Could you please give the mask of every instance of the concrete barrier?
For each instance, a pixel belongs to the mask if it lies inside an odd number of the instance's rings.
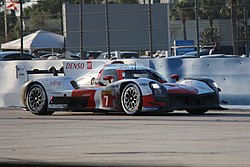
[[[249,58],[244,58],[238,57],[240,58],[202,58],[198,59],[194,58],[190,59],[189,58],[183,59],[166,59],[160,61],[156,59],[152,59],[151,61],[154,68],[170,81],[171,81],[170,75],[174,73],[180,74],[181,78],[188,77],[201,77],[203,76],[211,78],[215,80],[222,91],[220,96],[222,101],[227,102],[224,104],[233,105],[250,105],[250,72],[249,68],[250,60]]]
[[[47,69],[52,66],[56,67],[58,69],[63,66],[62,65],[62,61],[58,60],[52,60],[34,61],[30,61],[24,60],[26,61],[0,61],[0,107],[13,107],[20,106],[19,97],[20,93],[20,89],[21,87],[27,79],[27,75],[18,74],[18,66],[23,66],[27,69]],[[30,75],[29,78],[31,79],[34,77],[40,77],[38,76],[34,76]]]
[[[209,77],[215,80],[221,89],[221,100],[228,105],[250,105],[250,72],[249,68],[250,60],[249,58],[242,58],[202,58],[198,59],[194,58],[187,58],[183,59],[179,58],[167,58],[122,60],[126,63],[132,63],[141,64],[155,69],[171,82],[175,82],[169,76],[174,73],[179,74],[181,78],[188,77]],[[47,69],[53,65],[57,70],[67,63],[74,63],[66,70],[66,74],[76,78],[88,72],[94,68],[102,64],[110,62],[106,60],[45,60],[43,61],[12,61],[0,62],[0,107],[20,107],[19,96],[20,88],[27,79],[31,79],[34,77],[39,77],[42,75],[32,75],[27,76],[23,74],[22,70],[43,69]],[[73,64],[75,63],[83,63],[78,66]],[[18,68],[20,67],[24,67],[26,69]]]

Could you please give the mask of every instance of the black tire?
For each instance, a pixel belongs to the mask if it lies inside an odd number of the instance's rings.
[[[38,83],[33,83],[35,84],[30,85],[28,89],[27,88],[26,99],[26,104],[30,112],[36,115],[51,115],[55,112],[53,111],[47,111],[47,109],[48,101],[46,93],[42,85]]]
[[[140,113],[142,106],[142,97],[141,92],[139,88],[136,84],[132,83],[129,83],[131,84],[126,85],[122,91],[121,98],[121,102],[122,108],[125,113],[129,115],[135,115],[139,113]]]
[[[192,115],[201,115],[208,111],[207,109],[194,109],[192,110],[187,110],[188,113]]]

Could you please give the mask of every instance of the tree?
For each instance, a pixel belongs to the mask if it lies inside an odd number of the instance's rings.
[[[206,19],[208,19],[210,27],[211,28],[213,28],[213,20],[219,17],[220,13],[221,4],[216,0],[202,0],[201,3],[199,11],[200,9],[200,17]]]
[[[49,31],[57,32],[58,33],[62,33],[61,27],[62,7],[63,2],[67,2],[68,1],[60,0],[52,0],[54,1],[48,0],[38,0],[37,3],[24,9],[24,17],[26,21],[28,23],[25,27],[25,32],[28,34],[37,30],[41,29]]]
[[[24,9],[24,17],[28,19],[29,20],[29,24],[25,25],[26,29],[25,31],[28,33],[33,32],[39,29],[43,29],[48,31],[61,32],[62,32],[61,27],[62,8],[62,4],[65,3],[80,4],[81,0],[56,0],[50,1],[52,0],[38,0],[37,3],[29,7]],[[136,0],[115,0],[115,2],[120,3],[135,3],[138,1]],[[101,0],[82,0],[85,3],[100,3],[103,1]],[[56,28],[55,24],[56,25],[58,26]]]
[[[1,43],[5,41],[4,35],[5,36],[4,24],[0,24],[0,43]],[[2,12],[0,12],[0,22],[3,23],[4,23],[4,13]]]
[[[220,40],[220,36],[218,35],[217,28],[214,28],[214,25],[213,20],[217,18],[220,14],[220,12],[221,4],[216,0],[202,0],[201,3],[199,10],[200,12],[200,17],[203,19],[208,19],[210,28],[205,28],[205,29],[201,34],[201,41],[203,45],[206,44],[214,44],[219,42]]]
[[[33,4],[33,5],[25,9],[24,10],[24,15],[27,16],[31,16],[33,12],[38,13],[38,12],[42,12],[42,14],[45,14],[51,18],[60,18],[60,16],[62,8],[61,8],[63,1],[61,0],[52,0],[54,1],[48,0],[38,0],[37,3],[38,4]]]
[[[233,34],[233,42],[232,40],[233,47],[233,51],[235,55],[241,54],[240,51],[240,46],[244,44],[244,35],[245,37],[244,30],[244,23],[243,4],[243,0],[228,0],[224,6],[224,7],[222,10],[224,15],[225,15],[229,18],[231,18]]]
[[[219,35],[218,36],[217,28],[205,28],[205,30],[201,33],[200,37],[201,35],[201,41],[202,45],[211,44],[220,43],[221,39]]]
[[[138,0],[119,0],[119,3],[122,4],[138,4]]]
[[[194,2],[191,2],[187,0],[175,0],[175,9],[174,7],[171,11],[171,18],[174,19],[180,19],[182,23],[183,30],[183,34],[184,40],[187,40],[186,25],[186,20],[189,19],[194,19],[195,16],[194,11]]]
[[[7,18],[6,24],[8,32],[7,31],[8,40],[12,40],[20,37],[20,27],[17,31],[16,27],[20,26],[19,17],[17,17],[14,10],[7,10],[6,8],[6,20]],[[0,22],[3,24],[0,24],[0,43],[5,42],[5,29],[4,12],[0,12]],[[2,11],[4,7],[5,8],[4,0],[0,0],[0,6],[2,7]],[[29,1],[30,0],[22,0],[23,3],[25,3]]]

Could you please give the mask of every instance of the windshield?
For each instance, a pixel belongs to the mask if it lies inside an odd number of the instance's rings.
[[[146,78],[150,79],[155,80],[162,83],[163,82],[167,82],[160,74],[152,70],[144,69],[146,70],[128,70],[124,71],[124,74],[123,75],[125,79],[131,79]]]

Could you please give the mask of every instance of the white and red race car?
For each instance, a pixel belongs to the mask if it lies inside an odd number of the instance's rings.
[[[98,69],[97,76],[94,85],[87,85],[83,84],[82,80],[86,80],[86,76],[75,80],[68,76],[55,76],[35,78],[35,79],[29,81],[22,86],[21,93],[21,102],[22,106],[34,114],[39,115],[50,115],[57,111],[113,111],[124,112],[130,115],[135,115],[144,112],[151,112],[164,111],[169,112],[175,110],[185,110],[191,114],[202,114],[211,109],[220,109],[219,102],[219,92],[220,90],[217,85],[212,79],[206,78],[187,78],[180,80],[178,75],[173,75],[174,79],[179,80],[175,83],[168,83],[159,73],[152,69],[147,67],[120,63],[111,64],[105,65]]]

